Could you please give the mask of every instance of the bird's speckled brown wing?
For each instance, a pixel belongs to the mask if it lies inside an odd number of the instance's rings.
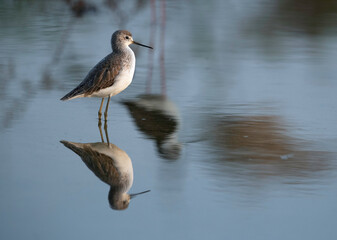
[[[89,144],[81,144],[81,148],[74,143],[66,141],[61,141],[65,146],[73,151],[80,156],[83,161],[92,172],[100,179],[111,186],[120,185],[121,178],[121,174],[115,166],[115,160],[107,155],[100,153],[92,149]]]
[[[117,58],[115,53],[111,53],[103,59],[91,70],[83,81],[74,89],[63,97],[61,100],[67,100],[75,97],[79,95],[89,96],[93,93],[105,88],[112,86],[115,82],[116,78],[123,68],[123,63]]]

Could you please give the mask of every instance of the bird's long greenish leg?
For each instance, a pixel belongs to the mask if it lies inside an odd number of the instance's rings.
[[[106,108],[104,113],[105,121],[107,121],[107,117],[109,104],[111,96],[109,96],[107,103]]]
[[[99,121],[101,119],[102,113],[102,108],[104,100],[104,98],[102,98],[101,104],[99,110],[98,115]]]

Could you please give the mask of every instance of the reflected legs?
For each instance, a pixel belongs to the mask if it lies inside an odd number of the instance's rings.
[[[98,126],[101,138],[102,143],[104,143],[104,139],[101,126],[102,126],[102,123],[100,118],[99,117]]]
[[[102,143],[106,142],[104,140],[104,138],[102,130],[102,123],[101,119],[99,119],[98,124],[99,131],[100,133],[101,141]],[[109,140],[107,128],[107,121],[104,121],[104,130],[106,137],[107,142],[108,144],[110,143]]]
[[[110,144],[109,137],[108,136],[107,125],[107,121],[105,121],[104,127],[106,138],[108,144]]]
[[[104,144],[104,137],[102,131],[102,124],[101,119],[102,113],[102,109],[104,101],[104,98],[102,98],[102,99],[98,114],[99,121],[98,122],[98,126],[101,138],[101,140]],[[107,142],[109,145],[109,139],[107,129],[107,119],[108,109],[110,101],[111,96],[109,96],[106,107],[104,114],[104,129],[106,137]]]

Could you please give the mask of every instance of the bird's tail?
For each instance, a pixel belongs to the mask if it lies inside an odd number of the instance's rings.
[[[81,156],[83,155],[83,151],[85,147],[85,144],[72,142],[67,141],[63,140],[59,141],[65,146],[70,149],[77,154]]]
[[[81,92],[80,93],[76,87],[75,89],[71,91],[63,97],[60,100],[64,101],[73,99],[81,97],[83,97],[83,94]]]

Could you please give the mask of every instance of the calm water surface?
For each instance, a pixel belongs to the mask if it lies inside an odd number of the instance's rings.
[[[334,1],[301,1],[275,0],[268,3],[264,1],[137,1],[112,5],[114,1],[94,2],[95,10],[76,18],[64,1],[0,1],[0,146],[1,151],[0,172],[0,239],[133,239],[337,239],[337,109],[336,105],[337,80],[337,7]],[[110,142],[115,148],[102,144],[97,115],[100,99],[78,99],[62,103],[59,99],[79,83],[96,63],[110,52],[110,35],[120,27],[132,31],[135,40],[154,47],[154,51],[133,46],[137,59],[136,71],[132,85],[111,101],[106,129]],[[128,194],[151,190],[130,200],[124,210],[115,210],[118,198],[129,188]],[[118,173],[126,170],[134,183],[119,179]],[[76,148],[65,147],[60,141],[79,143]],[[102,136],[106,135],[103,123]]]

